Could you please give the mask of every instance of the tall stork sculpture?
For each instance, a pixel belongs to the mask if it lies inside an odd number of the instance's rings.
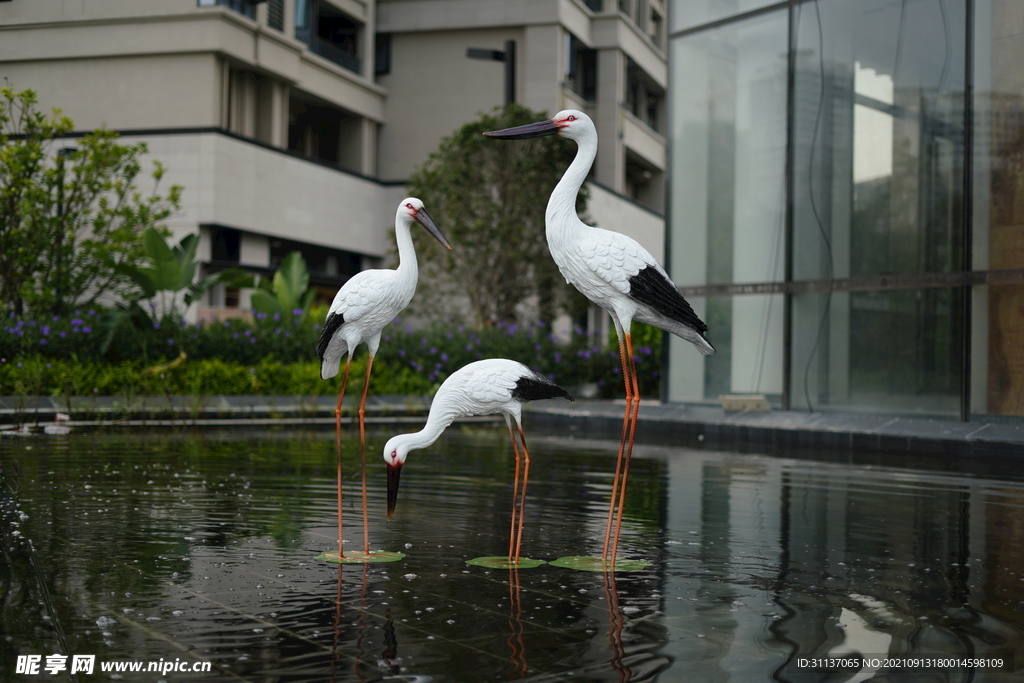
[[[661,265],[636,241],[620,233],[588,226],[579,219],[575,209],[577,195],[590,170],[596,156],[598,141],[595,125],[587,115],[575,110],[563,110],[549,120],[483,134],[491,138],[514,140],[556,135],[574,140],[578,146],[578,153],[550,195],[545,214],[546,236],[550,252],[562,275],[591,301],[609,312],[617,332],[625,386],[626,404],[601,559],[603,569],[614,570],[640,397],[630,332],[632,320],[653,325],[691,342],[701,354],[710,355],[716,351],[706,338],[707,326],[682,296]]]
[[[337,375],[342,357],[347,357],[335,412],[336,416],[338,534],[338,556],[329,560],[341,562],[366,562],[375,560],[369,549],[364,415],[366,399],[373,361],[380,344],[382,330],[409,304],[415,292],[418,279],[418,267],[410,229],[413,222],[419,223],[447,249],[453,248],[425,210],[421,200],[410,197],[402,200],[396,212],[395,233],[400,262],[396,270],[376,269],[363,271],[350,278],[337,293],[329,310],[317,347],[317,355],[321,362],[321,377],[326,380]],[[366,343],[369,353],[364,384],[358,412],[362,470],[362,492],[364,547],[363,552],[343,553],[341,433],[341,410],[353,352],[360,343]]]

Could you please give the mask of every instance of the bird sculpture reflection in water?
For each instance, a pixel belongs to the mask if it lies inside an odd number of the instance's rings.
[[[417,261],[410,229],[414,222],[420,224],[447,249],[453,248],[425,210],[420,199],[410,197],[402,200],[396,212],[395,233],[400,263],[396,269],[377,269],[362,271],[348,280],[335,296],[323,327],[317,348],[317,355],[321,363],[321,378],[328,379],[338,375],[342,356],[346,358],[344,371],[335,412],[336,420],[338,533],[338,555],[324,559],[342,562],[362,562],[388,559],[387,554],[369,553],[368,514],[365,450],[365,405],[373,362],[380,344],[382,330],[407,306],[415,293],[418,277]],[[352,357],[357,345],[366,343],[369,353],[364,384],[358,410],[362,472],[362,495],[364,546],[362,552],[343,552],[341,449],[341,410]]]
[[[579,219],[575,209],[577,195],[590,170],[596,156],[598,140],[595,125],[585,113],[566,109],[548,120],[484,134],[491,138],[513,140],[558,135],[576,141],[578,153],[550,195],[545,214],[546,236],[550,252],[562,275],[591,301],[609,312],[617,332],[625,386],[626,404],[601,559],[596,564],[599,569],[612,570],[616,568],[616,555],[640,398],[630,331],[633,320],[649,324],[676,335],[692,343],[701,354],[710,355],[716,351],[706,338],[707,326],[682,296],[661,265],[636,241],[620,233],[588,226]]]

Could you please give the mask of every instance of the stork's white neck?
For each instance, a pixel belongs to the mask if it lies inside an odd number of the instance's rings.
[[[424,428],[418,432],[397,436],[395,440],[400,440],[411,450],[426,448],[433,444],[452,422],[456,416],[442,406],[440,408],[431,410]]]
[[[577,141],[578,151],[573,161],[567,169],[550,195],[545,214],[546,232],[548,240],[566,237],[568,233],[587,227],[579,219],[575,208],[577,195],[591,168],[596,156],[597,146],[596,131],[586,131]]]
[[[396,227],[395,232],[399,258],[399,264],[395,271],[405,280],[411,281],[414,287],[418,277],[418,267],[415,250],[411,234],[411,227],[412,221],[407,215],[400,211],[396,218]]]

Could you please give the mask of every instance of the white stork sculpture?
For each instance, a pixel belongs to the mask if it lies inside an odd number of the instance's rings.
[[[396,270],[378,269],[362,271],[347,281],[337,293],[329,310],[317,347],[317,356],[321,362],[321,377],[326,380],[337,375],[342,357],[347,357],[336,408],[337,491],[338,519],[338,561],[370,561],[364,427],[365,404],[373,361],[380,344],[382,330],[409,304],[415,292],[418,279],[418,267],[410,229],[413,222],[419,223],[448,250],[452,247],[425,210],[421,200],[410,197],[402,200],[396,212],[395,233],[400,262]],[[360,343],[366,343],[369,353],[365,380],[358,411],[362,467],[362,489],[364,552],[360,553],[343,553],[341,447],[341,409],[353,353]]]
[[[521,363],[506,359],[487,359],[470,363],[453,373],[442,383],[431,404],[426,424],[419,432],[395,436],[388,441],[383,452],[388,471],[387,517],[391,519],[395,508],[401,470],[410,450],[426,448],[434,443],[445,429],[458,417],[499,413],[505,418],[516,459],[511,526],[507,561],[499,564],[512,568],[521,566],[521,549],[525,501],[530,459],[521,422],[522,406],[528,401],[556,398],[574,399],[566,390]],[[518,429],[524,461],[520,486],[520,453],[513,430],[513,421]]]
[[[557,135],[574,140],[578,146],[578,153],[550,195],[545,214],[546,236],[550,252],[562,275],[589,299],[610,313],[617,333],[625,387],[626,405],[601,560],[610,569],[614,568],[640,397],[630,332],[633,319],[658,327],[689,341],[705,356],[715,352],[705,335],[707,327],[682,296],[661,265],[636,241],[620,233],[588,226],[579,219],[575,209],[577,194],[595,159],[598,141],[595,126],[587,114],[574,110],[563,110],[549,120],[483,134],[487,137],[512,140]]]

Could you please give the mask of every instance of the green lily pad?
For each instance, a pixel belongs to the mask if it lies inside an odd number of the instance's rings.
[[[644,569],[653,563],[643,560],[618,559],[612,564],[599,557],[575,556],[565,556],[550,562],[551,566],[563,567],[582,571],[599,572],[611,572],[636,571]]]
[[[470,565],[499,569],[510,568],[520,569],[521,568],[533,568],[547,563],[545,561],[526,558],[519,558],[518,562],[510,562],[508,556],[490,556],[475,558],[465,562]]]
[[[367,554],[361,551],[345,551],[340,561],[337,551],[328,551],[315,556],[317,560],[333,563],[344,564],[382,563],[398,561],[406,557],[406,554],[399,552],[371,551]]]

